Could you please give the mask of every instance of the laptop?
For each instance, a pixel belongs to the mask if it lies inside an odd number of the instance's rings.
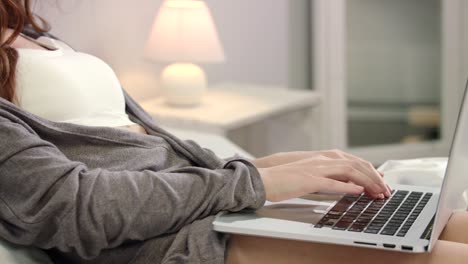
[[[372,199],[365,195],[331,194],[312,194],[298,198],[275,203],[267,202],[260,210],[247,210],[236,213],[223,212],[217,215],[213,223],[214,230],[222,232],[287,239],[356,246],[410,252],[430,252],[454,210],[462,208],[462,194],[468,187],[468,119],[468,92],[465,86],[465,92],[450,153],[447,167],[441,188],[398,185],[392,186],[394,190],[391,197],[386,199]]]

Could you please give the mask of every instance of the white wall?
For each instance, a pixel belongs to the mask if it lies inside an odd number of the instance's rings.
[[[163,65],[145,60],[141,54],[150,28],[162,0],[141,0],[137,1],[119,0],[37,0],[35,10],[52,24],[52,32],[69,43],[78,50],[94,54],[109,63],[115,70],[124,86],[135,98],[139,99],[157,94],[158,76]],[[307,49],[306,45],[293,45],[291,41],[302,42],[303,40],[289,40],[290,28],[297,30],[291,23],[293,14],[295,21],[299,21],[297,15],[304,15],[298,2],[307,2],[308,0],[298,0],[294,6],[300,12],[289,12],[290,4],[288,0],[273,1],[269,0],[233,0],[229,1],[207,0],[224,47],[227,60],[224,64],[203,65],[207,72],[208,79],[211,84],[222,82],[244,82],[287,87],[290,82],[300,86],[306,86],[307,70],[289,72],[288,68],[291,63],[291,56],[301,57],[298,48]],[[306,64],[306,60],[298,63]],[[297,66],[302,70],[306,67]]]

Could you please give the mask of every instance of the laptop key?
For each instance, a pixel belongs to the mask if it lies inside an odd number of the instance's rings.
[[[398,232],[396,236],[400,237],[404,237],[406,234],[406,232],[400,232],[402,231]]]
[[[331,215],[336,215],[340,216],[344,214],[343,213],[342,211],[331,211],[333,210],[330,211],[326,214]]]
[[[386,235],[394,235],[396,233],[396,229],[385,229],[379,234]]]
[[[364,228],[365,227],[357,227],[359,226],[353,227],[353,226],[349,228],[348,231],[357,232],[362,232]]]
[[[367,229],[363,232],[365,233],[374,234],[378,234],[379,230],[380,229]]]
[[[346,230],[352,223],[353,222],[339,221],[333,228],[333,229],[338,230]]]
[[[341,216],[342,215],[327,215],[328,219],[339,219]]]

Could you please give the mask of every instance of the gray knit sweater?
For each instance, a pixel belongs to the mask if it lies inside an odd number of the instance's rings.
[[[263,205],[265,198],[264,188],[258,173],[254,166],[244,159],[234,158],[228,161],[222,160],[193,142],[180,140],[160,128],[138,104],[126,94],[126,110],[132,121],[141,125],[148,131],[149,136],[115,128],[99,127],[89,127],[49,121],[31,114],[0,98],[0,237],[17,244],[35,246],[46,250],[56,263],[224,263],[227,236],[212,230],[213,215],[223,210],[236,211],[246,208],[257,208]]]

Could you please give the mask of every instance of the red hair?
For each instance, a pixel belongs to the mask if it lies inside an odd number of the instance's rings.
[[[16,92],[16,83],[15,79],[16,67],[18,59],[18,52],[10,46],[18,36],[24,29],[25,26],[30,26],[38,32],[46,32],[49,28],[48,24],[41,18],[34,15],[31,10],[31,0],[0,0],[0,97],[14,103],[17,103]],[[12,29],[13,33],[7,37],[7,29]]]

